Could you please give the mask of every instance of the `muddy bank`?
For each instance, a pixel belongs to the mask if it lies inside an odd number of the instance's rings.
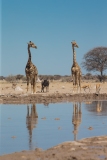
[[[42,103],[46,104],[51,103],[66,102],[81,101],[79,102],[88,101],[103,100],[107,100],[107,94],[105,93],[97,95],[98,94],[92,93],[94,94],[89,94],[83,93],[79,94],[63,93],[39,93],[35,94],[10,94],[0,95],[0,103],[3,104],[20,104],[37,103]]]
[[[100,137],[95,137],[83,139],[78,141],[71,141],[62,143],[49,149],[45,150],[43,150],[39,148],[37,148],[33,151],[28,151],[16,152],[12,154],[8,154],[6,155],[0,156],[0,160],[36,160],[107,160],[107,136],[98,136]]]
[[[91,87],[90,93],[88,89],[84,90],[82,87],[81,92],[82,93],[74,94],[73,91],[73,84],[68,82],[53,81],[52,83],[51,81],[49,88],[49,92],[47,92],[44,89],[45,93],[41,93],[41,83],[37,83],[36,92],[38,93],[34,94],[30,94],[31,92],[30,86],[27,95],[26,92],[26,83],[17,83],[17,84],[16,88],[13,89],[10,83],[2,83],[0,86],[0,103],[7,104],[5,103],[12,104],[19,104],[36,103],[54,103],[63,102],[70,101],[68,102],[75,101],[82,101],[107,100],[107,83],[105,83],[101,84],[101,88],[100,93],[99,95],[94,94],[96,93],[96,83],[90,83]],[[84,82],[83,81],[82,86],[86,85],[88,84]]]

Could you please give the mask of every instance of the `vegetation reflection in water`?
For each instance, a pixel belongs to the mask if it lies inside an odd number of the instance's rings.
[[[93,102],[89,101],[91,102],[86,102],[82,103],[78,102],[69,103],[49,104],[38,104],[18,105],[2,105],[1,108],[1,133],[1,149],[0,154],[16,152],[16,151],[27,150],[31,150],[36,148],[37,147],[41,148],[46,149],[63,142],[66,141],[78,140],[82,138],[90,137],[95,136],[106,135],[107,133],[107,101],[95,101]],[[27,133],[26,131],[27,128]]]

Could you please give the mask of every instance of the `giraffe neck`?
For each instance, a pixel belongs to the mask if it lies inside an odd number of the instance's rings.
[[[73,48],[73,64],[76,63],[76,53],[74,47]]]
[[[31,61],[31,54],[29,44],[28,47],[28,54],[29,56],[28,60]]]

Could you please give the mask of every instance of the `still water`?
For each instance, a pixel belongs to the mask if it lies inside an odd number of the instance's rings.
[[[40,148],[45,149],[49,148],[65,141],[71,141],[93,136],[107,135],[107,101],[102,101],[104,102],[98,101],[93,101],[95,102],[77,103],[69,103],[43,104],[39,104],[17,105],[1,105],[0,108],[0,155],[9,153],[18,152],[24,150],[32,150],[36,148],[36,147]],[[92,130],[87,129],[92,126]]]

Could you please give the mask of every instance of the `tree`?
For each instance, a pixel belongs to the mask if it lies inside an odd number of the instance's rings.
[[[18,74],[17,76],[16,74],[16,80],[19,80],[23,78],[25,76],[23,75]]]
[[[95,48],[86,53],[83,58],[84,61],[82,63],[82,67],[86,69],[88,71],[96,71],[100,72],[100,76],[102,77],[103,76],[103,72],[107,69],[107,47],[98,47],[96,48]]]

